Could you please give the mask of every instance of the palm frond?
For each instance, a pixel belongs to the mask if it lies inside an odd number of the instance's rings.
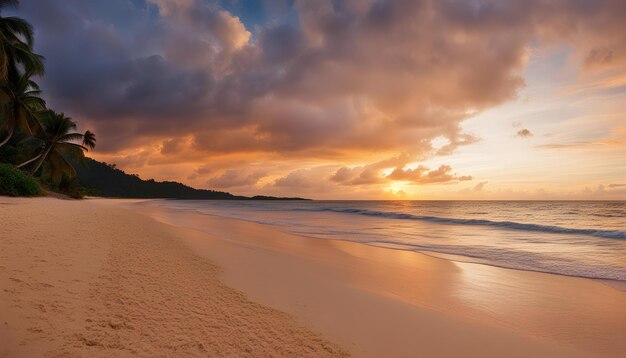
[[[46,101],[41,98],[33,96],[28,96],[28,97],[24,99],[24,102],[31,110],[34,113],[40,110],[42,110],[46,108]]]
[[[23,67],[26,73],[43,76],[45,72],[44,62],[45,58],[39,54],[33,53],[31,48],[27,44],[20,42],[16,42],[6,49],[10,51],[6,55],[16,63],[20,63]],[[10,61],[8,65],[12,65]],[[19,72],[14,70],[11,72]]]
[[[83,134],[83,139],[82,144],[92,150],[95,148],[96,142],[96,138],[94,133],[88,130]]]
[[[42,124],[48,137],[52,138],[56,141],[63,136],[67,134],[72,130],[76,129],[76,123],[62,113],[57,113],[50,110],[46,110],[42,111],[38,114],[38,119]]]
[[[16,17],[3,17],[2,19],[3,25],[10,33],[23,38],[28,46],[32,49],[34,41],[33,30],[32,25],[23,19]]]
[[[8,80],[0,86],[0,115],[8,122],[12,122],[13,125],[20,128],[22,132],[28,135],[33,135],[33,131],[38,131],[42,129],[41,125],[35,114],[39,110],[45,108],[45,102],[39,97],[37,97],[37,93],[30,89],[32,81],[29,73],[25,73],[17,77],[12,75]]]
[[[78,141],[82,141],[83,137],[83,135],[79,133],[67,133],[67,134],[60,136],[58,139],[59,142],[67,142]]]
[[[34,75],[31,73],[27,73],[22,76],[29,78],[28,79],[28,81],[27,86],[36,91],[40,91],[40,87],[38,83],[37,83],[33,80],[30,78]]]
[[[88,151],[88,148],[79,144],[67,142],[59,142],[55,144],[55,146],[58,150],[71,156],[75,159],[77,159],[81,156],[85,156],[84,155],[83,151]],[[78,151],[79,149],[80,153]]]
[[[42,100],[40,96],[41,96],[42,92],[41,90],[26,90],[28,91],[24,92],[24,97],[25,99],[30,98],[36,98],[40,100]]]
[[[57,113],[51,110],[42,110],[32,116],[42,124],[42,130],[35,134],[40,141],[32,141],[28,144],[34,148],[38,144],[43,154],[37,162],[31,171],[36,173],[43,162],[43,175],[51,178],[55,183],[59,183],[64,175],[70,177],[75,176],[76,172],[71,163],[76,163],[85,164],[85,157],[84,153],[95,146],[95,136],[92,132],[88,131],[84,134],[74,132],[77,124],[63,113]],[[83,145],[76,143],[82,141]]]

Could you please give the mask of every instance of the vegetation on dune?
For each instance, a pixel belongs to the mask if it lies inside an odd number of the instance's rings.
[[[84,163],[84,153],[95,147],[95,135],[89,130],[83,134],[75,132],[77,125],[71,118],[47,108],[45,101],[41,97],[41,90],[32,77],[44,75],[44,57],[33,52],[34,37],[32,26],[21,18],[3,15],[3,11],[8,7],[20,5],[18,0],[0,0],[0,162],[7,163],[3,165],[2,189],[0,195],[40,195],[41,189],[34,179],[19,170],[27,171],[50,189],[64,192],[74,197],[80,197],[81,189],[76,179],[76,171],[73,163]]]
[[[17,169],[9,164],[0,164],[0,195],[11,196],[37,196],[42,194],[43,192],[40,186],[34,178]]]

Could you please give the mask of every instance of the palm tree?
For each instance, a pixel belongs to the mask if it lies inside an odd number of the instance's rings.
[[[33,75],[40,75],[44,74],[43,57],[33,53],[33,30],[31,25],[23,19],[16,17],[2,17],[2,10],[10,6],[14,7],[19,4],[19,0],[0,0],[0,85],[2,90],[0,96],[0,130],[7,130],[7,135],[0,143],[0,147],[9,141],[16,127],[20,128],[27,134],[32,134],[32,126],[38,127],[31,112],[45,107],[45,103],[39,97],[40,91],[38,86],[29,78]],[[20,64],[23,70],[24,74],[20,74]]]
[[[0,143],[0,147],[7,143],[13,134],[15,128],[18,128],[24,133],[31,136],[35,130],[41,129],[41,125],[34,114],[46,108],[45,101],[40,97],[41,91],[38,85],[30,79],[31,75],[27,73],[16,78],[6,82],[0,86],[0,115],[4,121],[0,125],[0,129],[4,129],[8,132],[4,140]]]
[[[43,57],[32,52],[34,40],[32,25],[20,18],[11,16],[7,17],[2,16],[2,10],[8,7],[14,7],[19,5],[19,0],[0,0],[0,82],[4,82],[8,80],[11,75],[19,76],[18,63],[22,66],[24,71],[30,73],[43,76],[44,72]]]
[[[82,144],[92,150],[95,148],[96,142],[95,134],[88,130],[83,134]]]
[[[67,159],[70,158],[80,162],[84,159],[84,152],[94,148],[96,140],[94,135],[91,131],[87,131],[83,134],[71,131],[76,129],[76,123],[62,113],[56,113],[50,110],[47,110],[40,113],[40,120],[43,130],[30,140],[38,145],[40,152],[38,155],[26,162],[19,165],[18,168],[22,167],[30,163],[35,162],[31,171],[34,175],[45,161],[48,165],[49,176],[55,183],[59,183],[64,174],[71,177],[76,176],[76,171]],[[82,144],[77,144],[78,140]]]

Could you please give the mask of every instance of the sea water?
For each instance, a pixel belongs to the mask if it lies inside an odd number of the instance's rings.
[[[141,205],[157,205],[165,209],[192,212],[197,214],[241,220],[274,226],[291,233],[317,239],[343,240],[398,250],[416,251],[457,260],[475,262],[508,268],[584,277],[626,281],[626,201],[606,201],[269,201],[159,200],[147,202]]]

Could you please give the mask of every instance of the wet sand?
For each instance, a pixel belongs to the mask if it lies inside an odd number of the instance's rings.
[[[344,241],[313,239],[280,232],[274,227],[241,221],[166,210],[152,206],[134,208],[172,226],[196,252],[223,267],[225,282],[245,292],[254,299],[295,315],[312,327],[323,332],[358,356],[413,356],[416,351],[439,356],[532,356],[620,356],[626,348],[626,293],[620,290],[620,283],[506,269],[478,264],[456,262],[419,253],[375,247]]]

